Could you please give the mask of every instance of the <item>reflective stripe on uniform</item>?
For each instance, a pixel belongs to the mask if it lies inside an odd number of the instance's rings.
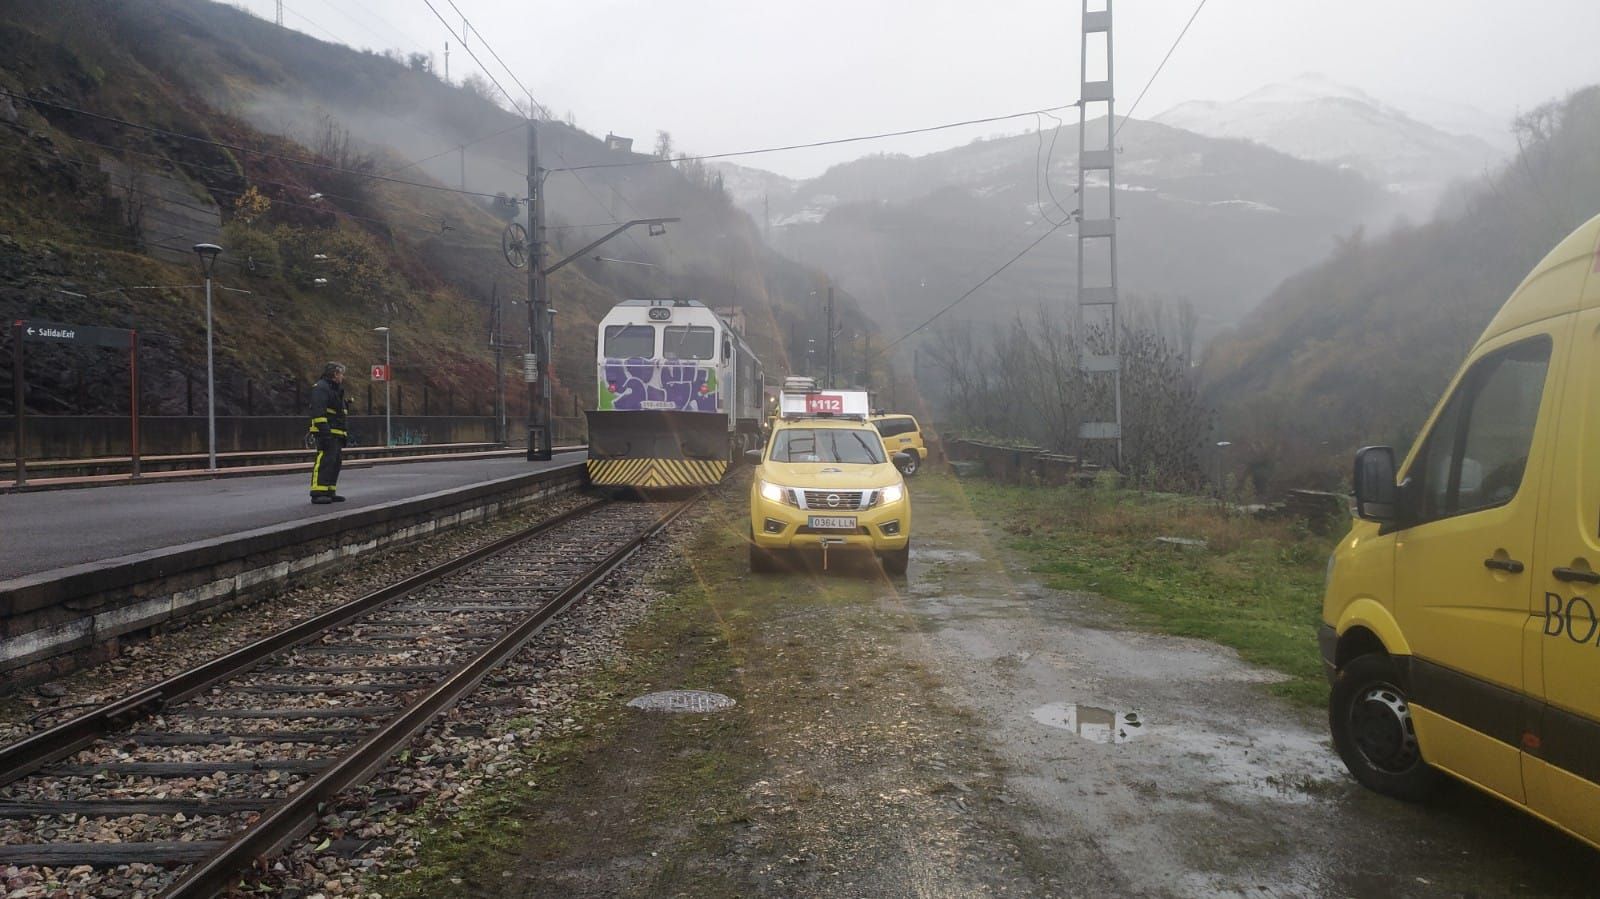
[[[343,430],[335,428],[330,428],[330,433],[336,436],[347,436],[347,432]]]
[[[315,492],[326,492],[331,491],[335,488],[324,486],[319,484],[319,476],[324,456],[324,451],[318,450],[313,464],[310,491]]]

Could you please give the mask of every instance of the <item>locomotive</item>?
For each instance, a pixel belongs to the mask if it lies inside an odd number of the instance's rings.
[[[600,321],[597,334],[598,408],[587,412],[589,439],[587,468],[591,484],[639,489],[707,486],[719,483],[733,460],[760,444],[764,396],[762,363],[729,323],[701,302],[690,299],[628,299],[616,305]]]

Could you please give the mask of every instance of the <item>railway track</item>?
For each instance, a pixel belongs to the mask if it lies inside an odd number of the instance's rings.
[[[595,501],[360,598],[0,749],[0,865],[79,866],[150,865],[185,870],[161,895],[172,897],[212,896],[229,888],[258,860],[272,857],[314,828],[324,807],[340,793],[381,771],[401,748],[649,539],[694,503],[672,505]],[[104,826],[111,820],[136,822],[135,829]]]

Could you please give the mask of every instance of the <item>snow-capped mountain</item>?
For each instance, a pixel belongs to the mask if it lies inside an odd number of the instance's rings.
[[[1354,168],[1425,211],[1452,180],[1480,175],[1503,160],[1506,154],[1478,136],[1448,132],[1359,90],[1318,75],[1303,75],[1289,81],[1268,85],[1231,102],[1193,101],[1179,105],[1155,117],[1158,122],[1202,134],[1251,140],[1300,158]],[[1493,126],[1483,121],[1479,131]],[[1434,103],[1431,108],[1450,108]],[[1457,106],[1452,115],[1463,114]]]

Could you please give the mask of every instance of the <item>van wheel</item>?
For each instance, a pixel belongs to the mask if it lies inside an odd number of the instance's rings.
[[[906,574],[909,562],[910,544],[909,540],[903,549],[886,552],[881,555],[882,564],[886,573],[893,576],[902,576]]]
[[[908,458],[906,462],[899,466],[900,470],[904,476],[910,477],[915,475],[920,467],[920,458],[917,452],[913,450],[905,451]]]
[[[1336,750],[1354,778],[1370,790],[1408,801],[1423,801],[1437,786],[1441,776],[1422,757],[1411,715],[1409,699],[1399,685],[1399,676],[1393,661],[1386,654],[1374,653],[1357,657],[1341,669],[1331,691],[1329,713],[1330,727]]]

